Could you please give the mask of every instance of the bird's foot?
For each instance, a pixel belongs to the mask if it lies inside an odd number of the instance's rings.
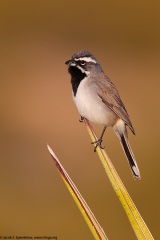
[[[90,143],[92,144],[96,144],[94,148],[94,151],[95,153],[98,146],[102,149],[104,149],[104,146],[102,146],[102,140],[103,142],[102,138],[101,138],[96,141]]]
[[[81,116],[79,120],[79,122],[83,122],[84,118],[84,117]]]

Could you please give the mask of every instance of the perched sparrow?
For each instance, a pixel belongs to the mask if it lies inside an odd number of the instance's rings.
[[[133,174],[135,178],[140,179],[140,174],[135,158],[128,141],[128,136],[126,126],[128,126],[134,135],[135,133],[128,114],[117,90],[114,85],[111,81],[105,74],[102,69],[99,63],[96,59],[90,52],[86,51],[81,51],[74,54],[69,60],[64,63],[68,65],[68,70],[71,76],[72,91],[73,95],[73,99],[81,116],[82,119],[85,118],[94,123],[103,126],[104,128],[100,137],[96,142],[95,151],[98,145],[102,148],[102,139],[105,131],[107,127],[111,126],[114,130],[120,141],[127,158]]]

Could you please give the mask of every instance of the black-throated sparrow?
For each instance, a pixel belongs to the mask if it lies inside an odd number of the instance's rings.
[[[64,63],[69,66],[68,70],[71,76],[72,91],[73,95],[73,99],[75,103],[82,118],[85,118],[94,123],[103,126],[104,128],[100,137],[96,143],[96,147],[94,148],[95,152],[98,145],[102,148],[102,139],[105,131],[107,127],[111,126],[114,130],[120,141],[127,158],[133,174],[135,178],[140,179],[140,173],[133,153],[129,144],[126,126],[128,126],[134,135],[135,133],[128,114],[117,90],[111,80],[106,76],[97,60],[90,52],[86,51],[81,51],[74,54],[69,60]]]

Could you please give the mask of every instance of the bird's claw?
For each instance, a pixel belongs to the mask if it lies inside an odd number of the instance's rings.
[[[81,116],[79,120],[79,122],[83,122],[84,118],[84,117]]]
[[[96,144],[94,148],[94,151],[95,153],[98,146],[102,149],[104,149],[104,146],[102,146],[102,142],[103,140],[101,138],[93,142],[90,143],[92,144]]]

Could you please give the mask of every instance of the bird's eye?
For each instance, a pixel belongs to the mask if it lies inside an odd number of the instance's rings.
[[[83,61],[80,61],[81,66],[82,65],[85,65],[86,62],[82,60]]]

